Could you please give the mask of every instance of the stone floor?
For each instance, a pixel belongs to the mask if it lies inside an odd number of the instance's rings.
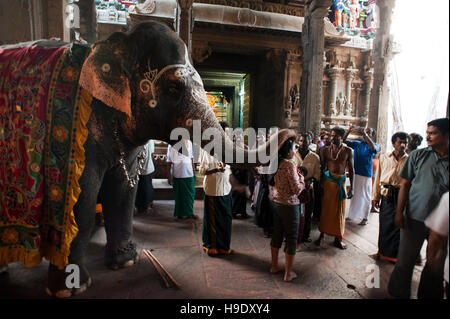
[[[332,246],[333,238],[326,236],[324,247],[319,248],[312,244],[302,244],[301,251],[297,253],[293,268],[299,277],[290,283],[284,282],[282,273],[273,275],[269,273],[270,265],[270,239],[264,238],[261,229],[253,224],[253,212],[248,219],[233,219],[232,246],[236,254],[225,257],[210,257],[201,250],[201,220],[178,222],[173,217],[174,202],[161,200],[154,203],[154,210],[150,215],[135,216],[133,238],[137,244],[141,258],[135,266],[115,271],[103,267],[103,248],[105,244],[105,233],[103,227],[95,227],[87,254],[87,263],[93,279],[93,285],[86,293],[72,298],[108,298],[197,299],[235,299],[239,298],[252,299],[382,299],[387,298],[386,287],[393,265],[388,262],[375,260],[368,256],[377,252],[378,214],[369,214],[369,225],[361,226],[347,221],[345,240],[349,249],[343,251]],[[20,263],[10,264],[8,272],[0,274],[0,298],[49,298],[44,291],[48,264],[45,260],[41,265],[28,270]],[[151,249],[153,254],[173,276],[182,287],[178,288],[166,288],[154,267],[142,253],[142,249]],[[366,283],[368,276],[373,274],[374,264],[379,268],[379,288],[367,288]],[[412,297],[416,295],[421,267],[416,267],[413,278]],[[195,213],[202,217],[203,201],[195,200]],[[318,236],[317,225],[313,225],[312,239]],[[280,266],[284,265],[283,256],[280,252]]]

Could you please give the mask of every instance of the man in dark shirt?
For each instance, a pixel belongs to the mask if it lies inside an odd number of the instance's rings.
[[[423,138],[420,134],[415,133],[411,133],[409,136],[409,142],[407,146],[406,152],[408,155],[413,151],[415,150],[421,145]]]
[[[399,174],[402,180],[399,192],[395,220],[396,226],[401,228],[400,237],[400,243],[397,262],[389,280],[388,291],[390,295],[396,298],[410,298],[410,292],[413,270],[424,241],[428,237],[429,231],[423,222],[437,205],[442,195],[449,190],[449,118],[440,118],[427,123],[426,140],[429,147],[417,150],[411,153]],[[425,295],[421,296],[424,287],[442,285],[443,269],[434,270],[425,267],[422,272],[419,287],[419,297],[426,297]]]

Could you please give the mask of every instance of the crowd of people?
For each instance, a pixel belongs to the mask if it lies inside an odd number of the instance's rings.
[[[337,127],[324,131],[316,138],[312,132],[302,133],[280,142],[278,152],[278,167],[275,174],[264,174],[261,166],[250,170],[234,169],[202,150],[199,169],[203,176],[204,202],[202,236],[203,250],[210,256],[231,254],[232,218],[247,218],[247,201],[254,213],[256,225],[262,228],[264,237],[270,238],[271,256],[270,274],[283,271],[279,266],[279,251],[284,242],[284,281],[289,282],[298,276],[292,269],[296,252],[301,250],[301,243],[309,243],[313,222],[317,224],[320,235],[313,243],[318,246],[322,246],[325,235],[334,237],[334,246],[340,249],[347,249],[344,239],[346,222],[355,222],[362,226],[367,225],[370,213],[379,213],[379,230],[378,251],[374,258],[386,260],[395,264],[388,286],[389,295],[398,298],[410,298],[413,266],[421,262],[420,251],[426,238],[428,242],[426,263],[421,276],[418,298],[443,298],[443,282],[448,296],[448,191],[449,187],[448,134],[448,117],[428,122],[426,134],[427,147],[420,148],[423,137],[416,133],[397,132],[391,136],[393,151],[380,154],[379,145],[375,142],[376,134],[374,129],[350,126],[347,130]],[[168,155],[169,169],[168,178],[175,188],[175,217],[180,218],[197,218],[193,211],[195,189],[192,155],[192,144],[186,144],[189,156],[181,159],[169,146]],[[276,129],[271,127],[267,136],[259,133],[255,145],[248,147],[238,134],[234,140],[235,144],[247,149],[255,149],[268,141]],[[221,122],[223,130],[229,129],[227,123]],[[348,199],[350,203],[349,209],[345,207]]]

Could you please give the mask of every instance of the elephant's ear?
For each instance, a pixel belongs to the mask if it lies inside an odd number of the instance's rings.
[[[129,74],[125,68],[127,53],[125,42],[126,35],[119,33],[115,33],[103,42],[96,44],[91,53],[85,61],[82,68],[80,78],[80,85],[89,92],[95,98],[107,105],[125,113],[131,117],[131,95],[129,81]]]

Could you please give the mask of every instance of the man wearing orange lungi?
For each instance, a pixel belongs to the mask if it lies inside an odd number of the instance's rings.
[[[342,141],[345,134],[345,130],[339,127],[334,127],[331,132],[332,145],[323,147],[321,151],[321,166],[324,171],[322,180],[323,184],[322,212],[319,226],[320,236],[314,243],[319,246],[323,243],[324,234],[335,237],[334,245],[342,250],[347,248],[343,241],[344,237],[345,223],[345,199],[353,197],[353,178],[354,174],[353,161],[353,153],[352,149],[343,144]],[[346,171],[347,169],[350,182],[350,186],[347,195],[345,189]]]

